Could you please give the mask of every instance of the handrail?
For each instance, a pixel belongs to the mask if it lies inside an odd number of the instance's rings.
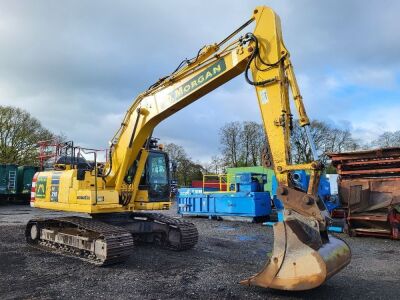
[[[235,178],[235,174],[204,174],[203,177],[203,182],[202,187],[203,193],[207,194],[208,193],[215,193],[236,192],[237,190],[236,182]],[[220,190],[216,191],[207,191],[206,188],[214,185]],[[232,185],[233,183],[233,190],[231,189]],[[209,181],[212,180],[214,181]]]

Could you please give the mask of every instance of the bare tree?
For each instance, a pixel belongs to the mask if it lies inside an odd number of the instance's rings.
[[[237,167],[239,166],[239,162],[241,149],[241,138],[240,140],[242,129],[242,125],[238,122],[231,122],[224,125],[220,130],[220,140],[221,148],[226,165]]]
[[[225,172],[224,167],[225,167],[223,158],[217,155],[213,155],[215,156],[212,156],[210,161],[202,164],[205,174],[220,174]]]
[[[220,141],[224,166],[237,167],[257,166],[261,164],[261,155],[263,147],[266,143],[266,139],[262,125],[252,121],[247,121],[245,122],[231,122],[224,125],[220,130]]]
[[[12,163],[21,165],[28,164],[36,165],[38,162],[37,142],[41,140],[46,140],[54,138],[54,135],[48,130],[44,128],[38,120],[30,115],[27,111],[17,108],[9,106],[0,106],[0,163]]]
[[[374,141],[373,141],[371,146],[374,147],[379,147],[383,148],[388,147],[400,147],[400,129],[399,131],[391,132],[385,132],[378,136],[378,138]]]
[[[257,166],[261,164],[261,155],[263,148],[266,143],[266,137],[264,132],[263,125],[259,124],[255,122],[245,122],[244,127],[243,125],[244,131],[245,132],[249,132],[248,136],[250,137],[249,158],[249,162],[248,166]]]
[[[320,158],[324,163],[328,159],[325,153],[334,152],[339,152],[356,150],[360,147],[358,142],[353,138],[349,130],[345,130],[333,127],[322,121],[312,121],[310,130],[317,150],[323,153]],[[298,125],[299,124],[295,120],[291,138],[292,156],[293,163],[302,163],[311,161],[313,159],[310,146],[307,139],[304,129]]]
[[[298,163],[307,162],[311,160],[311,152],[305,131],[299,126],[297,122],[294,122],[294,124],[291,137],[292,159],[293,163]]]
[[[223,173],[225,171],[224,167],[223,160],[220,156],[216,155],[211,157],[211,163],[210,163],[213,167],[212,173],[217,174]]]

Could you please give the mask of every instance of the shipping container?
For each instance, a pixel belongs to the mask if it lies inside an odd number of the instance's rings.
[[[14,198],[17,192],[17,165],[13,164],[1,164],[0,167],[0,196],[3,200],[4,199]]]
[[[33,166],[19,166],[18,168],[17,175],[18,173],[17,180],[17,193],[18,197],[25,199],[29,199],[30,197],[31,190],[32,184],[32,179],[35,173],[37,172],[38,168]]]

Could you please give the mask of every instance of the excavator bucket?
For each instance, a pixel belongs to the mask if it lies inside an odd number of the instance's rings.
[[[318,222],[295,213],[283,222],[279,222],[274,225],[274,243],[272,255],[262,271],[246,280],[239,282],[245,285],[251,285],[282,290],[289,290],[298,291],[311,289],[319,286],[332,276],[343,268],[350,262],[351,254],[350,249],[346,243],[340,239],[329,235],[322,237],[318,228]]]

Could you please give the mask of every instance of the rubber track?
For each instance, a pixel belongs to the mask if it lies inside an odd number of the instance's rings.
[[[152,222],[156,222],[166,224],[171,228],[168,230],[178,230],[181,236],[179,245],[174,245],[167,242],[161,246],[172,250],[179,251],[187,250],[193,248],[197,244],[198,240],[198,231],[194,224],[185,220],[171,217],[158,213],[147,213],[135,212],[130,215],[133,220],[136,217],[142,218],[146,218]]]
[[[34,247],[40,249],[70,257],[74,257],[89,262],[98,266],[102,266],[121,262],[126,260],[132,252],[133,248],[133,239],[131,233],[122,228],[91,219],[79,217],[60,217],[62,218],[40,219],[33,219],[28,222],[25,233],[26,239],[29,244]],[[44,228],[65,227],[77,227],[84,230],[97,233],[96,239],[104,239],[107,246],[107,253],[106,258],[101,260],[89,255],[80,255],[83,252],[70,246],[60,246],[53,242],[46,241],[47,246],[45,246],[33,241],[30,237],[30,229],[35,223],[40,229]],[[81,253],[78,256],[75,252]]]

